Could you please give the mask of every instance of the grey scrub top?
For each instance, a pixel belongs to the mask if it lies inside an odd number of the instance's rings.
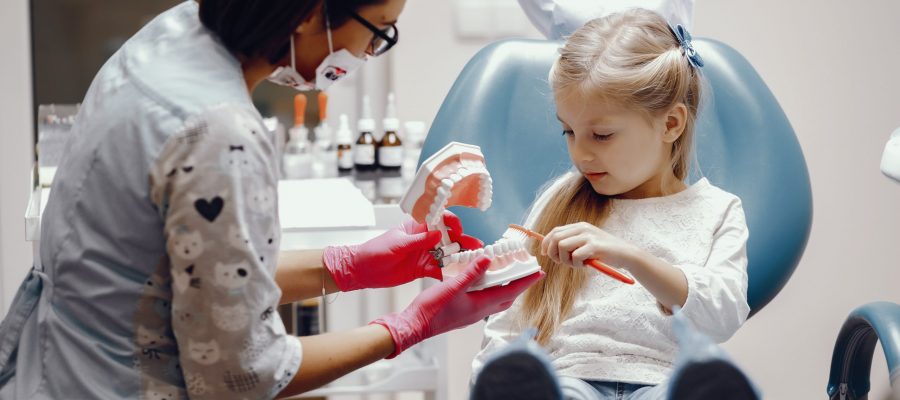
[[[287,334],[276,310],[281,293],[273,278],[281,239],[276,197],[278,159],[274,145],[251,101],[238,60],[199,22],[197,2],[188,1],[158,16],[129,40],[99,71],[82,104],[67,153],[57,173],[43,218],[40,254],[42,265],[35,265],[23,283],[0,329],[0,399],[84,399],[273,398],[294,377],[302,361],[300,340]]]

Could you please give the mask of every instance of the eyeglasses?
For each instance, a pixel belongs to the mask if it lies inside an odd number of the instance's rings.
[[[395,24],[392,24],[386,28],[380,29],[361,16],[354,12],[353,11],[350,15],[357,21],[370,30],[375,35],[372,39],[366,52],[373,56],[378,56],[385,53],[397,43],[399,35],[398,30]]]

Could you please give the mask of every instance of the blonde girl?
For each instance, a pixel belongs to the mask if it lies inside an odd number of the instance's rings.
[[[488,356],[518,336],[527,327],[537,327],[536,340],[547,353],[566,395],[573,398],[662,398],[677,348],[670,321],[671,311],[676,305],[696,328],[718,342],[729,339],[748,317],[746,259],[748,231],[740,199],[702,179],[690,185],[685,182],[691,165],[696,118],[702,95],[702,58],[693,50],[688,33],[680,26],[673,27],[651,10],[633,9],[588,22],[567,39],[549,75],[562,132],[574,169],[551,182],[535,202],[524,224],[547,238],[532,248],[547,277],[530,288],[506,311],[492,316],[486,323],[484,345],[472,365],[476,375]],[[638,282],[629,286],[583,266],[586,259],[594,259],[629,272]]]

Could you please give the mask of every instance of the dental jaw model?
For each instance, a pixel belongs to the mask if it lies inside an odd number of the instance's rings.
[[[492,263],[482,279],[471,286],[469,291],[506,284],[512,281],[529,275],[540,270],[537,260],[527,253],[525,241],[515,238],[503,238],[483,249],[460,252],[460,245],[451,242],[443,222],[443,211],[450,206],[463,206],[487,211],[492,201],[492,181],[479,146],[451,142],[425,161],[419,169],[411,187],[401,200],[400,208],[420,223],[426,223],[429,230],[438,230],[442,232],[441,246],[433,252],[442,264],[444,276],[452,276],[461,272],[470,262],[483,255],[491,259]]]

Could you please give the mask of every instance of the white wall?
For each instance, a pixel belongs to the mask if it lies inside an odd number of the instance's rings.
[[[388,53],[392,58],[392,83],[397,97],[398,113],[401,120],[423,120],[429,124],[434,119],[443,100],[462,68],[476,52],[492,41],[498,39],[470,37],[459,40],[454,33],[455,3],[472,3],[472,1],[460,0],[433,1],[427,0],[408,0],[398,23],[400,38],[399,44]],[[543,38],[538,31],[528,23],[523,10],[513,6],[511,11],[516,15],[508,15],[507,19],[521,20],[523,28],[521,37],[534,38]],[[496,4],[510,4],[515,5],[514,1],[490,0]]]
[[[694,36],[714,37],[736,48],[757,68],[780,102],[797,133],[806,156],[812,181],[815,214],[812,234],[804,258],[786,289],[762,312],[755,317],[725,346],[771,399],[823,398],[834,340],[846,315],[855,307],[874,300],[900,301],[900,186],[883,177],[878,170],[880,155],[889,133],[900,124],[900,36],[900,1],[884,0],[851,3],[834,0],[776,1],[700,0],[696,6]],[[451,27],[451,2],[409,1],[400,21],[401,43],[392,53],[394,82],[402,118],[431,120],[462,66],[486,42],[455,40]],[[451,399],[466,398],[470,359],[480,344],[480,325],[450,334],[451,361],[447,369]],[[880,399],[886,393],[888,380],[883,356],[877,354],[873,365],[872,399]]]
[[[31,63],[28,0],[9,0],[0,2],[0,47],[4,53],[4,60],[0,65],[0,315],[4,315],[18,286],[31,265],[31,246],[25,242],[24,215],[29,193],[29,176],[33,150],[33,136],[31,88]]]
[[[718,38],[736,48],[749,59],[769,85],[790,119],[806,156],[812,182],[814,205],[813,229],[804,258],[786,289],[762,312],[748,323],[727,346],[773,400],[823,397],[834,340],[846,315],[856,306],[876,300],[900,301],[900,186],[879,174],[880,155],[890,132],[900,124],[900,50],[895,41],[900,35],[900,2],[889,0],[860,2],[826,1],[781,1],[768,0],[751,2],[731,1],[700,1],[695,10],[696,35]],[[883,398],[888,380],[884,358],[880,353],[873,363],[873,399]]]

